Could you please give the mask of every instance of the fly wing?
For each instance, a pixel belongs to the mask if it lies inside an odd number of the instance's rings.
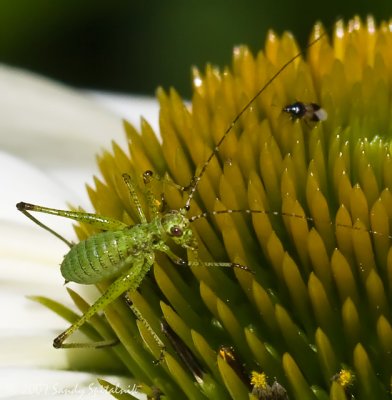
[[[319,121],[325,121],[327,119],[328,115],[326,111],[322,108],[321,108],[314,112],[314,113],[317,117]]]

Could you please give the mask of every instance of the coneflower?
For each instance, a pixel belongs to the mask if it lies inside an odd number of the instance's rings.
[[[193,224],[198,237],[200,258],[206,261],[229,261],[247,266],[255,272],[199,267],[180,267],[159,255],[152,271],[136,293],[129,293],[128,301],[118,300],[105,310],[106,320],[101,316],[84,329],[93,340],[115,334],[121,339],[121,345],[108,349],[125,375],[134,377],[140,384],[140,390],[155,398],[225,399],[349,399],[389,399],[392,371],[392,329],[391,325],[392,259],[390,227],[392,214],[392,162],[390,148],[391,133],[392,23],[381,23],[378,28],[371,17],[364,24],[358,17],[345,25],[341,20],[336,24],[331,44],[326,36],[310,47],[305,60],[295,60],[251,106],[228,135],[199,184],[189,215],[226,209],[265,210],[265,214],[223,214],[200,219]],[[282,65],[300,51],[290,33],[280,37],[270,32],[264,49],[254,57],[245,46],[234,49],[233,66],[222,71],[208,65],[204,72],[193,70],[193,94],[191,107],[186,106],[175,91],[157,90],[160,107],[160,142],[147,121],[142,120],[140,131],[124,123],[130,149],[121,149],[116,145],[99,157],[98,163],[103,179],[95,178],[95,188],[88,188],[91,201],[97,213],[117,218],[130,224],[139,223],[120,175],[127,172],[139,182],[139,196],[145,208],[142,174],[148,169],[165,179],[151,183],[157,197],[157,206],[172,209],[183,208],[187,195],[165,181],[169,180],[186,187],[207,158],[227,127],[244,105]],[[329,117],[324,121],[292,120],[281,109],[296,101],[319,104]],[[76,229],[81,240],[94,232],[84,224]],[[82,311],[88,306],[72,291],[72,298]],[[322,35],[323,26],[316,24],[312,38]],[[183,249],[175,249],[182,258],[187,259]],[[222,345],[233,350],[222,354]],[[160,329],[163,320],[167,329]]]

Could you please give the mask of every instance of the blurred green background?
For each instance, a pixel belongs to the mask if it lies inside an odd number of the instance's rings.
[[[337,17],[350,18],[356,13],[364,17],[371,12],[377,20],[388,19],[392,14],[392,1],[352,0],[348,1],[286,0],[150,0],[146,1],[119,0],[0,0],[0,62],[22,67],[78,87],[132,93],[153,94],[155,89],[159,85],[176,87],[182,95],[190,95],[190,66],[195,65],[203,67],[207,61],[220,66],[229,63],[233,45],[247,43],[254,52],[263,47],[266,34],[271,27],[279,33],[290,29],[303,46],[315,21],[320,19],[330,31]]]

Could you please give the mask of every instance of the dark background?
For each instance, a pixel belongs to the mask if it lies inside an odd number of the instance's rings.
[[[220,66],[230,63],[233,45],[247,43],[254,52],[263,47],[267,31],[271,28],[280,33],[288,29],[295,34],[302,46],[306,42],[312,26],[316,20],[321,20],[330,32],[337,17],[350,18],[357,13],[364,18],[370,12],[378,21],[389,18],[392,14],[392,1],[349,0],[332,1],[242,0],[109,0],[0,0],[0,62],[22,67],[79,87],[131,93],[152,94],[158,85],[176,87],[182,95],[190,95],[190,66],[195,65],[203,67],[207,61]]]

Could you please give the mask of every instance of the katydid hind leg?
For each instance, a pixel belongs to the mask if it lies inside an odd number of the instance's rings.
[[[88,224],[100,230],[121,230],[128,226],[124,223],[113,218],[103,216],[96,214],[77,211],[64,210],[45,207],[24,202],[20,202],[16,204],[17,209],[23,213],[27,217],[39,226],[64,242],[71,248],[73,244],[61,235],[33,216],[30,212],[38,212],[51,215],[64,217],[76,221]]]
[[[83,315],[66,330],[56,337],[53,342],[53,346],[56,348],[96,348],[109,346],[114,344],[114,340],[106,340],[101,342],[91,343],[64,343],[64,341],[80,328],[85,323],[91,319],[95,314],[103,310],[111,303],[127,291],[132,292],[138,288],[144,277],[153,264],[154,254],[148,256],[144,256],[135,260],[133,257],[133,263],[131,267],[128,271],[111,283],[104,293],[97,299]]]
[[[36,218],[30,213],[23,208],[22,206],[26,205],[26,203],[19,203],[16,205],[19,211],[20,211],[28,218],[36,224],[62,241],[69,247],[71,248],[73,245],[73,243],[69,241],[60,234]]]

